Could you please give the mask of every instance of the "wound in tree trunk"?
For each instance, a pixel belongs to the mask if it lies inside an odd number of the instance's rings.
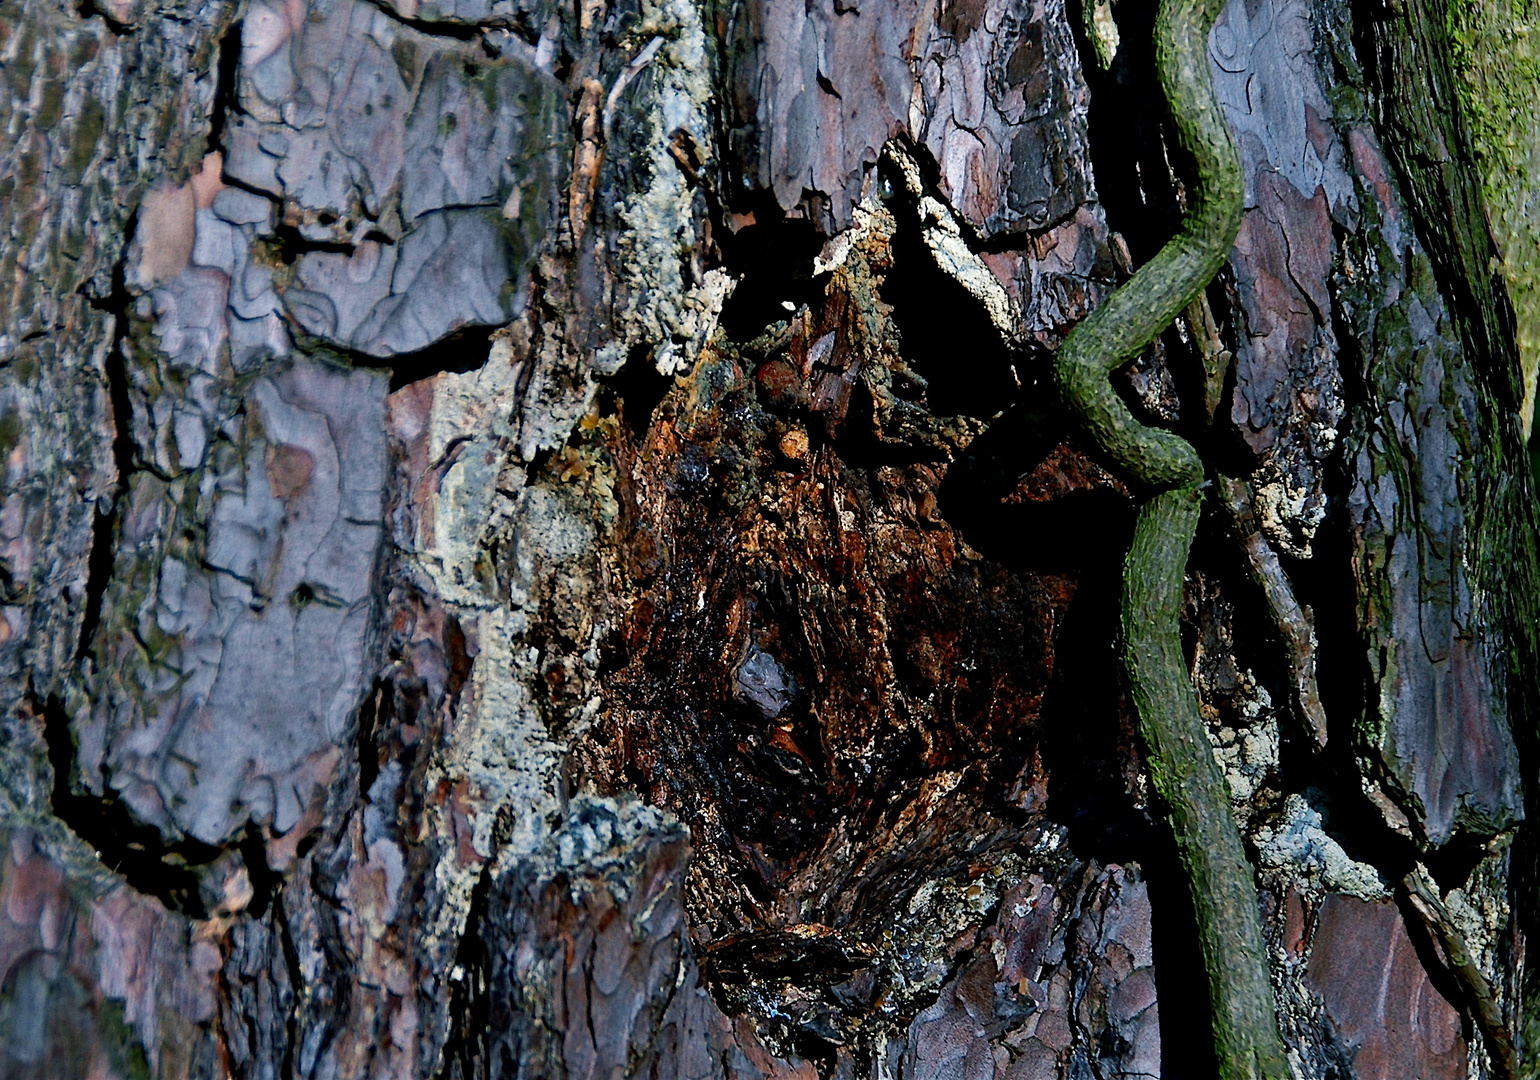
[[[877,1078],[1263,1075],[1476,1078],[1535,1072],[1535,853],[1524,798],[1537,782],[1537,534],[1529,452],[1534,298],[1523,213],[1537,176],[1522,110],[1537,90],[1523,3],[1119,0],[104,0],[73,6],[20,0],[0,13],[0,359],[0,1076]]]

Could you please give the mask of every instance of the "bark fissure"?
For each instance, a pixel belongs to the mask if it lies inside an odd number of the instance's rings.
[[[219,851],[191,840],[169,846],[156,827],[137,821],[129,808],[116,799],[78,793],[74,786],[78,767],[69,715],[60,699],[51,697],[31,703],[40,720],[53,778],[50,804],[54,814],[94,851],[105,867],[119,874],[134,890],[160,900],[168,909],[198,920],[207,916],[197,865],[210,863]]]
[[[120,259],[111,273],[112,290],[107,296],[91,300],[93,308],[108,314],[114,319],[114,332],[105,362],[112,427],[112,459],[115,470],[115,483],[107,506],[98,508],[93,518],[91,547],[87,562],[87,577],[79,637],[74,658],[79,661],[90,655],[94,661],[94,640],[100,621],[103,602],[113,568],[118,523],[132,473],[136,467],[136,449],[132,433],[132,408],[128,386],[126,345],[128,337],[131,300],[124,279],[124,262]],[[125,235],[132,235],[138,216],[131,213],[125,226]]]

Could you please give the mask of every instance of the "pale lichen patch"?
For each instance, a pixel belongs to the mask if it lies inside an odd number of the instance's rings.
[[[694,280],[682,256],[695,245],[695,188],[676,158],[675,139],[686,136],[702,160],[710,157],[710,125],[706,108],[712,97],[706,37],[698,10],[689,0],[654,0],[643,5],[640,17],[626,40],[642,44],[633,63],[612,88],[605,110],[605,131],[613,130],[621,93],[632,83],[645,85],[650,94],[645,107],[628,120],[645,134],[636,153],[649,179],[622,205],[617,278],[626,298],[617,319],[621,337],[601,350],[596,362],[600,370],[616,370],[632,346],[650,345],[658,372],[670,376],[690,369],[715,328],[720,311],[735,282],[725,271],[712,270]]]
[[[1388,886],[1376,868],[1352,859],[1337,841],[1324,831],[1322,814],[1299,793],[1287,796],[1281,821],[1260,826],[1255,834],[1260,863],[1264,870],[1276,872],[1290,880],[1367,900],[1379,900],[1389,896]]]
[[[479,652],[471,674],[470,696],[447,750],[429,769],[427,791],[443,785],[453,792],[449,800],[428,810],[430,826],[447,850],[435,869],[435,879],[444,899],[432,936],[441,940],[460,935],[470,910],[471,895],[488,859],[533,854],[550,834],[551,822],[560,809],[558,783],[561,748],[547,735],[525,681],[537,677],[535,651],[519,644],[516,629],[524,620],[498,608],[482,611],[475,628]]]
[[[939,269],[957,282],[982,305],[992,325],[1006,343],[1014,343],[1020,332],[1021,316],[1000,281],[978,253],[970,247],[951,208],[927,189],[916,162],[906,149],[896,142],[890,142],[884,152],[898,168],[905,188],[917,201],[923,240]]]
[[[523,470],[504,478],[504,444],[512,437],[511,418],[515,406],[517,381],[522,366],[511,329],[496,333],[485,365],[470,373],[444,373],[435,380],[433,407],[429,425],[427,459],[439,478],[427,512],[418,528],[416,561],[432,580],[446,602],[465,607],[484,608],[493,602],[486,577],[477,570],[487,534],[512,508],[504,491],[511,485],[523,487]]]

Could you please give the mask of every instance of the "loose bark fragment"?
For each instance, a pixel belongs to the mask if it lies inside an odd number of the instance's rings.
[[[1422,968],[1395,906],[1387,902],[1373,903],[1334,894],[1326,899],[1315,935],[1307,979],[1324,1003],[1355,1076],[1382,1080],[1411,1075],[1453,1080],[1467,1075],[1467,1048],[1457,1010],[1439,993]]]
[[[1221,477],[1221,500],[1236,536],[1240,540],[1253,581],[1263,594],[1274,626],[1285,647],[1293,681],[1294,703],[1300,719],[1317,745],[1324,748],[1328,737],[1327,718],[1321,702],[1316,675],[1316,638],[1310,614],[1301,607],[1275,553],[1257,526],[1251,492],[1244,481]]]
[[[1329,286],[1333,262],[1333,215],[1341,215],[1353,197],[1352,184],[1344,170],[1342,143],[1313,47],[1312,8],[1308,0],[1287,0],[1254,10],[1241,3],[1228,4],[1216,24],[1209,51],[1216,92],[1236,134],[1245,176],[1247,209],[1229,262],[1238,301],[1234,328],[1235,387],[1228,404],[1229,419],[1258,460],[1255,486],[1261,527],[1279,551],[1305,557],[1327,511],[1326,477],[1344,407]]]

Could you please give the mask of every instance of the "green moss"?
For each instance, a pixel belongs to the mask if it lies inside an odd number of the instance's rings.
[[[127,1021],[122,1004],[117,1000],[108,998],[102,1002],[99,1015],[100,1030],[110,1057],[119,1074],[127,1080],[151,1080],[152,1074],[145,1050]]]
[[[20,413],[16,410],[12,410],[0,415],[0,463],[4,462],[19,443],[23,433]]]
[[[1515,310],[1525,396],[1521,409],[1526,438],[1532,427],[1537,376],[1540,371],[1540,0],[1476,0],[1448,5],[1446,26],[1458,79],[1457,88],[1479,168],[1490,228],[1500,256],[1500,268]]]
[[[85,100],[70,139],[70,147],[64,165],[66,183],[71,186],[76,185],[93,158],[102,134],[105,114],[99,99],[90,94]]]
[[[33,117],[34,128],[41,131],[52,131],[58,123],[63,111],[63,101],[66,85],[64,79],[54,78],[40,79],[41,92],[39,105]]]

